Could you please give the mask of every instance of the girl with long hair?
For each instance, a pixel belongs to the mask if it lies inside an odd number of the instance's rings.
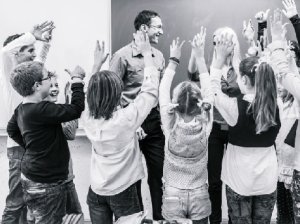
[[[144,73],[144,80],[140,91],[135,100],[126,107],[120,108],[120,101],[123,88],[123,83],[121,78],[114,72],[105,70],[99,71],[101,66],[93,66],[98,68],[90,79],[87,91],[87,108],[82,117],[83,125],[88,138],[92,144],[91,169],[90,168],[91,184],[87,198],[87,202],[92,223],[98,223],[113,224],[113,214],[116,221],[122,216],[134,214],[142,210],[138,194],[138,182],[145,177],[136,131],[138,129],[157,102],[158,95],[159,75],[158,71],[154,66],[151,49],[148,36],[139,31],[135,36],[135,41],[140,49],[145,64]],[[95,52],[95,57],[100,57],[94,60],[102,65],[104,55],[101,48],[98,43]]]
[[[222,92],[220,83],[222,75],[222,67],[226,62],[226,58],[232,53],[234,46],[232,39],[232,35],[226,34],[216,38],[216,44],[215,57],[213,60],[211,68],[211,84],[214,95],[214,102],[216,107],[229,125],[228,143],[222,164],[222,172],[221,176],[222,180],[226,185],[226,192],[229,215],[232,223],[255,223],[257,222],[270,223],[271,218],[276,199],[277,177],[278,179],[276,152],[274,146],[276,137],[280,127],[279,111],[277,105],[277,95],[276,82],[273,69],[268,63],[260,61],[258,57],[249,57],[240,62],[237,82],[241,91],[245,95],[235,98],[230,98]]]

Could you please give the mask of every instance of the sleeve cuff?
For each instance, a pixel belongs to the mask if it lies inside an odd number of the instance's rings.
[[[210,67],[210,74],[212,79],[220,79],[221,81],[222,74],[222,70],[221,69],[213,68],[215,67]]]
[[[293,25],[296,24],[300,23],[300,19],[298,14],[294,15],[294,16],[290,18],[290,20]]]
[[[281,41],[277,40],[278,41],[275,41],[268,45],[268,49],[272,52],[278,49],[282,49],[282,50],[286,49],[287,43],[285,41]]]

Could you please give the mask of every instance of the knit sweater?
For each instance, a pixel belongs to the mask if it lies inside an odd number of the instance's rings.
[[[165,136],[165,156],[163,172],[163,180],[169,185],[181,189],[194,189],[200,187],[207,181],[207,143],[212,124],[212,109],[210,112],[211,119],[207,122],[200,118],[195,117],[192,121],[187,123],[176,113],[170,111],[170,105],[171,101],[170,96],[170,90],[175,71],[167,68],[164,74],[160,85],[159,94],[160,113],[161,115],[162,126]],[[202,87],[201,91],[204,99],[208,99],[211,97],[209,73],[204,73],[199,75]]]
[[[206,125],[202,125],[202,121],[195,119],[188,123],[185,123],[182,119],[177,116],[177,121],[174,126],[173,130],[170,133],[169,138],[168,145],[165,150],[165,157],[163,173],[164,179],[168,185],[181,189],[194,189],[202,186],[206,181],[208,177],[207,174],[207,141],[208,137],[205,132],[206,128]]]

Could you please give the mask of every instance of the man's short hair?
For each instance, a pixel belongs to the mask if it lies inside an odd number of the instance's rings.
[[[143,25],[144,24],[149,26],[151,22],[151,18],[158,17],[160,17],[158,13],[154,11],[148,10],[144,10],[140,12],[136,17],[134,21],[134,26],[136,31],[140,29],[141,25]]]
[[[23,33],[21,34],[15,34],[10,36],[4,41],[3,46],[4,47],[11,42],[16,39],[22,36],[23,35],[25,34]]]
[[[43,64],[39,62],[31,61],[29,62],[24,62],[20,64],[15,68],[11,74],[10,81],[13,87],[20,95],[24,97],[27,96],[32,95],[34,92],[33,85],[34,87],[35,82],[41,82],[43,78]]]

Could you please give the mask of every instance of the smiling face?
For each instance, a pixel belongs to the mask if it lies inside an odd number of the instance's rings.
[[[163,36],[163,27],[162,22],[160,17],[157,16],[152,18],[151,19],[150,25],[148,25],[146,31],[148,35],[150,43],[153,44],[158,44],[159,38],[162,34]]]
[[[18,53],[17,51],[16,57],[18,64],[29,61],[33,61],[34,60],[36,56],[35,49],[34,45],[27,45],[29,46],[25,46],[20,49]]]
[[[58,97],[59,91],[59,86],[57,80],[57,78],[56,77],[52,77],[51,80],[50,85],[49,94],[45,99],[45,101],[56,102]]]

